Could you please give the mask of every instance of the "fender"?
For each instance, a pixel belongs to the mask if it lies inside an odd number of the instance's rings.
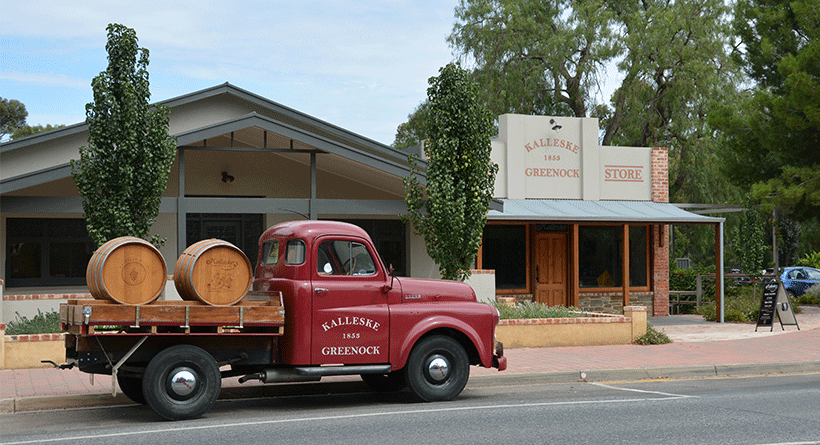
[[[478,352],[483,367],[491,368],[493,363],[492,341],[483,342],[480,335],[473,326],[456,318],[443,314],[424,318],[414,325],[406,332],[397,336],[402,341],[390,350],[392,369],[393,371],[403,368],[413,347],[421,337],[431,331],[438,329],[452,329],[461,332],[470,340]],[[488,330],[493,327],[487,326]]]

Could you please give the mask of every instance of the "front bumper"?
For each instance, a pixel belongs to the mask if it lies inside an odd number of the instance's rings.
[[[504,355],[503,344],[497,341],[495,343],[495,352],[493,356],[493,363],[492,367],[496,368],[500,371],[504,371],[507,367],[507,359]]]

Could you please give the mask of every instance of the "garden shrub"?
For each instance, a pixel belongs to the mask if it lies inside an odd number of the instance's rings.
[[[820,284],[810,287],[802,296],[798,297],[798,302],[801,304],[820,304]]]
[[[494,306],[498,309],[501,315],[501,319],[523,319],[546,318],[566,318],[583,317],[584,315],[579,309],[574,307],[550,306],[540,303],[527,301],[513,306],[508,306],[502,303],[496,302]]]
[[[653,345],[671,343],[671,339],[662,331],[658,331],[651,325],[647,323],[647,328],[646,333],[636,338],[634,341],[635,344],[644,345]]]
[[[38,309],[37,315],[30,319],[16,312],[16,318],[7,324],[5,334],[8,335],[28,335],[33,334],[56,333],[62,332],[60,321],[60,316],[59,312],[53,310],[49,312],[44,313]]]

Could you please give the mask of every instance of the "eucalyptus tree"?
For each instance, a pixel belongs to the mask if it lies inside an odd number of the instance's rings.
[[[725,107],[713,119],[727,136],[726,172],[737,184],[751,188],[754,196],[769,210],[778,207],[800,221],[816,220],[820,210],[820,5],[816,0],[786,2],[769,0],[743,0],[737,2],[735,28],[741,40],[738,54],[744,68],[755,83],[739,107]]]

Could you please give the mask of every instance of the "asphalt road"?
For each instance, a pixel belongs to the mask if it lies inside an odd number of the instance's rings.
[[[509,379],[501,382],[472,382],[456,401],[443,403],[415,403],[408,392],[385,395],[363,392],[323,395],[294,395],[262,399],[222,400],[202,418],[180,422],[163,421],[146,406],[131,406],[21,413],[0,416],[0,444],[48,443],[53,444],[94,443],[115,444],[325,444],[498,443],[535,444],[549,443],[664,444],[820,444],[820,373],[755,377],[603,383],[535,384]]]

